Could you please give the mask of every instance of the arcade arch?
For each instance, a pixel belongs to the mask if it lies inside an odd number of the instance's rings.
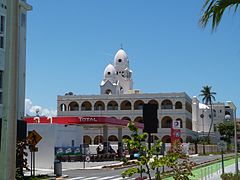
[[[173,109],[173,105],[171,101],[167,99],[165,100],[163,100],[161,104],[161,109]]]
[[[75,101],[73,101],[69,104],[68,109],[70,111],[79,111],[79,104]]]
[[[84,101],[81,106],[81,110],[84,111],[91,111],[92,109],[92,104],[88,101]]]
[[[125,120],[131,121],[131,118],[130,118],[126,116],[120,119]]]
[[[90,144],[88,145],[92,144],[92,140],[90,136],[86,135],[84,135],[83,138],[83,143],[86,144]]]
[[[144,123],[143,118],[144,117],[139,116],[135,118],[134,121],[134,122],[143,123]]]
[[[94,110],[105,110],[105,104],[101,101],[97,101],[94,105]]]
[[[115,101],[111,101],[109,102],[108,102],[107,106],[107,110],[118,110],[118,103]]]
[[[64,112],[65,110],[66,112],[66,106],[63,102],[60,106],[60,111]]]
[[[147,103],[149,104],[153,104],[157,105],[157,110],[159,107],[159,105],[157,101],[155,100],[151,100]]]
[[[115,135],[111,135],[108,137],[108,141],[111,141],[118,142],[118,139]]]
[[[103,142],[103,136],[101,135],[97,135],[94,139],[94,144],[104,143]]]
[[[168,135],[166,135],[162,137],[162,142],[165,143],[171,143],[171,137]]]
[[[175,104],[175,109],[182,109],[182,103],[179,101],[178,100]]]
[[[142,110],[143,108],[144,102],[141,100],[137,100],[136,102],[135,100],[134,106],[134,110]]]
[[[131,110],[131,102],[127,100],[126,100],[122,102],[120,107],[122,107],[119,109],[124,110]]]
[[[161,127],[164,128],[171,128],[172,126],[172,118],[168,116],[166,116],[162,118],[161,123]]]

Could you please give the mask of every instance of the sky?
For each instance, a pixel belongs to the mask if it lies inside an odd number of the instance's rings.
[[[128,55],[130,66],[133,72],[134,89],[139,89],[143,93],[157,93],[186,92],[190,97],[199,96],[201,88],[206,85],[212,86],[212,90],[216,93],[216,102],[233,101],[238,108],[236,116],[240,117],[240,75],[239,71],[240,63],[240,14],[234,14],[230,11],[226,11],[216,32],[211,32],[211,24],[204,29],[199,26],[199,21],[204,0],[186,0],[182,1],[176,0],[169,1],[153,0],[149,1],[145,0],[70,0],[66,1],[52,0],[27,0],[33,6],[33,10],[28,13],[27,34],[26,100],[28,108],[27,113],[38,107],[45,112],[52,114],[56,113],[57,97],[71,91],[77,95],[101,94],[99,85],[103,77],[103,73],[106,66],[113,61],[115,55],[121,45]]]

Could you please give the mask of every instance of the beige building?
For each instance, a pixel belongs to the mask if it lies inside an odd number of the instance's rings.
[[[220,140],[220,136],[218,132],[217,131],[217,126],[219,123],[223,123],[225,121],[231,121],[236,120],[236,108],[232,101],[228,101],[225,103],[220,102],[214,103],[212,104],[213,118],[213,123],[212,127],[210,131],[210,134],[212,142],[217,142]],[[205,105],[200,103],[197,97],[193,97],[192,102],[192,107],[193,111],[192,114],[193,126],[193,130],[199,133],[199,136],[207,136],[210,127],[211,121],[211,111],[210,106]]]
[[[105,69],[103,79],[100,84],[100,95],[76,95],[71,92],[64,95],[59,95],[57,98],[57,116],[107,116],[114,117],[120,120],[122,119],[137,122],[143,123],[142,108],[144,103],[157,104],[158,108],[158,114],[159,126],[157,135],[161,138],[163,142],[170,142],[170,137],[172,122],[177,120],[181,122],[181,138],[183,142],[187,142],[197,138],[197,133],[192,130],[192,100],[185,92],[167,93],[142,93],[138,90],[134,90],[132,86],[132,70],[130,70],[128,57],[126,53],[123,49],[119,49],[115,56],[113,64],[109,64]],[[88,134],[92,140],[102,131],[100,130],[91,130],[84,132]],[[123,135],[130,134],[125,128]]]

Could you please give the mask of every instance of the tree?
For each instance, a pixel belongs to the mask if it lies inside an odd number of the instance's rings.
[[[173,179],[178,180],[188,180],[190,179],[189,176],[193,176],[192,171],[192,167],[193,167],[195,163],[189,160],[189,156],[188,156],[181,151],[183,151],[181,142],[179,141],[174,141],[176,142],[172,143],[171,148],[167,153],[167,155],[160,159],[160,163],[161,161],[163,165],[164,163],[166,166],[171,168],[173,173]]]
[[[234,125],[233,121],[228,121],[230,122],[219,123],[217,127],[217,128],[219,132],[222,137],[221,139],[225,141],[227,144],[227,146],[228,150],[231,143],[231,140],[234,136]]]
[[[127,146],[130,153],[134,151],[139,153],[138,161],[137,163],[139,167],[136,167],[130,168],[122,173],[123,178],[124,177],[139,173],[142,179],[142,174],[145,173],[148,175],[150,180],[151,180],[150,169],[149,163],[151,158],[153,157],[153,153],[152,149],[148,150],[147,146],[144,143],[148,136],[148,134],[146,133],[141,134],[138,132],[138,128],[134,126],[134,125],[131,121],[129,124],[128,122],[128,127],[131,132],[131,139],[124,139],[124,144],[125,142]],[[160,149],[161,144],[159,140],[156,145],[154,145],[158,147],[153,147]],[[157,179],[161,179],[160,177]],[[146,169],[144,168],[145,166],[146,168]]]
[[[17,142],[16,153],[16,158],[17,156],[16,161],[17,165],[16,174],[16,179],[23,179],[24,175],[23,171],[24,169],[29,170],[30,170],[28,164],[27,160],[28,152],[27,154],[26,150],[29,145],[29,144],[28,140],[22,140],[24,141],[19,141]]]
[[[216,93],[211,91],[211,89],[212,87],[207,85],[202,87],[204,88],[201,91],[200,97],[201,96],[203,97],[202,102],[207,105],[210,105],[211,115],[211,123],[209,129],[209,131],[207,137],[209,140],[210,133],[212,128],[213,122],[213,113],[212,104],[212,100],[216,101],[215,100],[215,96],[213,96],[217,94]]]
[[[202,16],[199,21],[201,26],[204,28],[205,28],[211,18],[212,18],[212,30],[216,30],[221,20],[222,16],[224,12],[227,8],[232,9],[234,9],[234,13],[236,12],[240,3],[240,0],[206,0],[202,8],[203,15]]]
[[[140,134],[132,122],[128,122],[128,127],[132,133],[131,134],[132,139],[124,139],[129,151],[138,151],[139,155],[137,162],[138,167],[133,167],[126,170],[122,173],[123,177],[131,176],[134,174],[140,174],[141,176],[137,179],[142,179],[142,173],[146,173],[148,175],[148,179],[151,180],[150,170],[156,170],[155,176],[155,180],[160,180],[163,178],[159,171],[160,167],[166,166],[170,167],[173,173],[173,178],[177,180],[188,180],[192,173],[191,174],[193,163],[189,159],[182,151],[182,147],[180,142],[173,143],[171,147],[170,151],[167,152],[166,156],[160,157],[161,148],[162,144],[160,140],[159,140],[153,144],[150,149],[147,148],[146,143],[147,133]]]

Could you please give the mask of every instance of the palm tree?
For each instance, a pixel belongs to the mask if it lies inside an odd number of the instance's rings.
[[[210,18],[211,19],[212,17],[212,30],[215,30],[219,24],[221,20],[222,16],[224,12],[227,8],[231,9],[234,8],[234,13],[236,12],[239,4],[240,4],[240,0],[205,0],[205,2],[202,8],[203,15],[202,16],[200,19],[200,25],[204,28],[205,28]]]
[[[212,104],[212,100],[216,101],[215,100],[214,94],[215,96],[216,94],[216,92],[212,92],[211,89],[212,87],[207,85],[202,87],[204,88],[201,91],[201,93],[202,94],[198,95],[203,97],[202,102],[207,105],[210,105],[211,113],[211,123],[209,129],[208,136],[207,136],[209,140],[209,136],[212,128],[213,122],[213,113]]]

